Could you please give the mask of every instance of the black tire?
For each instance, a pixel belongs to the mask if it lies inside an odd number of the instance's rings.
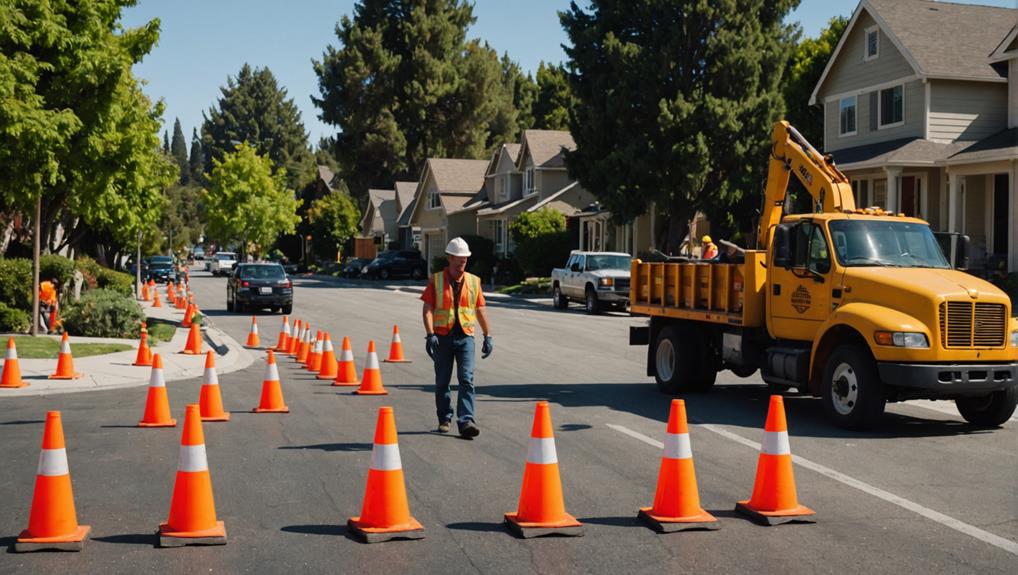
[[[716,381],[717,370],[713,358],[713,352],[696,329],[673,326],[666,326],[659,334],[654,346],[655,377],[658,388],[661,392],[672,395],[684,392],[708,391]]]
[[[740,366],[731,365],[727,368],[735,375],[740,378],[747,378],[755,374],[758,369],[757,366],[738,365]]]
[[[867,349],[857,344],[842,344],[833,351],[824,367],[821,384],[821,394],[825,411],[829,419],[841,428],[860,430],[870,429],[875,426],[881,418],[886,404],[883,382],[879,378],[875,362]]]
[[[591,286],[587,286],[585,293],[585,310],[587,314],[594,315],[599,314],[602,308],[602,304],[598,299],[596,292]]]
[[[287,304],[282,307],[282,313],[286,315],[288,315],[292,313],[292,304]]]
[[[562,292],[559,284],[555,284],[553,288],[553,306],[557,309],[567,309],[569,304],[568,299],[564,296]]]
[[[1010,419],[1018,405],[1018,388],[1012,386],[1005,390],[996,391],[984,397],[966,398],[960,398],[955,400],[957,408],[965,420],[974,425],[985,427],[998,427]]]
[[[411,273],[411,278],[415,280],[418,280],[423,279],[424,275],[424,271],[419,268],[414,268]]]
[[[281,308],[279,307],[281,306],[273,306],[270,308],[270,312],[274,314],[279,312]]]
[[[390,273],[388,269],[384,269],[380,270],[379,275],[380,279],[384,280],[388,280],[390,277]]]
[[[228,295],[227,298],[226,307],[228,312],[234,312],[235,310],[235,304],[232,298]]]

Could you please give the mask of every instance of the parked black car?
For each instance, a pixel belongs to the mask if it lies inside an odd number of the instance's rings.
[[[362,277],[386,279],[403,276],[408,276],[414,279],[422,279],[426,273],[426,263],[422,257],[420,252],[411,250],[402,250],[400,251],[388,251],[381,254],[361,269]]]
[[[169,281],[178,282],[179,276],[172,256],[153,256],[143,261],[143,279],[146,281],[151,279],[158,283],[165,283]]]
[[[245,263],[236,265],[227,283],[227,311],[243,312],[249,309],[259,309],[270,308],[274,313],[281,311],[285,314],[292,313],[293,297],[292,282],[287,276],[282,266],[277,263]]]
[[[362,269],[373,261],[371,258],[350,258],[344,265],[342,269],[342,276],[348,278],[356,278],[360,277]]]

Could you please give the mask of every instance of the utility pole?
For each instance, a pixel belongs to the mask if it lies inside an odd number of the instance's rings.
[[[139,229],[137,237],[136,270],[136,298],[140,300],[141,296],[141,245],[142,233]]]
[[[40,276],[41,213],[41,197],[42,193],[41,189],[35,203],[33,230],[33,305],[31,335],[38,336],[40,305],[39,298]]]

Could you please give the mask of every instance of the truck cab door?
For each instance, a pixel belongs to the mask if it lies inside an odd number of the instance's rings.
[[[828,318],[831,312],[833,281],[831,254],[824,227],[820,224],[809,221],[801,221],[790,228],[788,235],[789,244],[786,261],[772,253],[771,261],[778,265],[769,265],[767,300],[769,331],[773,337],[801,341],[807,341],[813,339],[822,323]],[[780,248],[777,238],[772,244],[772,251]]]
[[[585,255],[576,255],[574,260],[567,275],[568,279],[567,283],[568,295],[572,297],[581,297],[584,295],[583,276],[583,272],[585,268]]]

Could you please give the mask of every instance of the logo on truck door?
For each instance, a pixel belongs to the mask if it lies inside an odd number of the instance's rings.
[[[798,313],[802,314],[809,310],[811,306],[811,297],[809,291],[801,284],[793,293],[791,297],[791,302],[792,306]]]

